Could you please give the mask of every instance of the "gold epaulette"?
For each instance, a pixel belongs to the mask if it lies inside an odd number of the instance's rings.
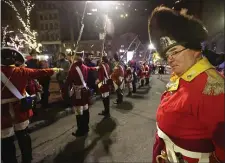
[[[203,91],[203,94],[210,95],[215,95],[213,96],[219,95],[223,93],[224,93],[224,78],[220,75],[218,73],[215,69],[210,69],[206,71],[207,76],[208,74],[207,82]]]

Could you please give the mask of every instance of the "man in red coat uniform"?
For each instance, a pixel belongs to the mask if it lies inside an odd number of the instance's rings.
[[[109,78],[110,68],[109,68],[107,56],[104,56],[103,55],[101,64],[99,66],[98,74],[98,78],[96,82],[98,86],[99,90],[101,94],[104,107],[104,110],[98,115],[104,115],[106,117],[110,117],[110,100],[109,93],[110,89],[109,80],[110,80]]]
[[[157,132],[155,142],[153,149],[153,163],[158,162],[177,162],[181,163],[185,162],[192,163],[219,163],[225,161],[224,156],[224,77],[218,73],[206,57],[202,56],[201,51],[201,43],[207,39],[207,33],[206,29],[199,20],[182,12],[180,13],[165,7],[157,7],[153,12],[149,20],[149,31],[150,37],[161,57],[166,59],[172,70],[173,74],[167,86],[167,90],[162,95],[160,104],[158,108],[156,117],[157,121]]]
[[[96,70],[99,68],[95,67],[88,67],[83,64],[83,52],[80,53],[76,53],[74,59],[75,62],[72,65],[69,71],[67,79],[66,79],[64,91],[68,91],[71,86],[73,88],[72,89],[70,93],[71,99],[71,101],[75,114],[76,112],[77,129],[76,133],[73,132],[72,135],[77,136],[77,137],[86,135],[89,131],[89,102],[90,92],[86,85],[88,73],[91,70]]]
[[[125,77],[126,85],[128,89],[128,95],[126,96],[132,96],[132,89],[133,89],[132,85],[133,79],[133,75],[132,71],[130,67],[129,66],[126,70]]]
[[[29,119],[33,114],[32,110],[30,109],[26,111],[21,111],[21,105],[20,100],[8,88],[5,84],[8,84],[2,81],[1,104],[1,139],[2,151],[1,149],[2,161],[5,163],[17,163],[16,155],[16,151],[14,143],[14,133],[16,135],[21,152],[22,156],[22,163],[31,163],[32,158],[32,154],[31,139],[27,129],[29,124]],[[1,76],[2,80],[5,75],[17,89],[21,95],[21,96],[25,96],[26,85],[28,80],[33,79],[40,77],[53,75],[54,71],[58,71],[58,69],[31,69],[23,67],[15,67],[16,60],[22,63],[25,61],[21,53],[20,53],[14,49],[10,48],[2,48],[1,53]]]
[[[117,95],[117,99],[116,102],[113,103],[117,104],[121,104],[123,101],[123,97],[124,81],[124,70],[122,66],[120,65],[119,58],[117,54],[115,54],[114,57],[115,63],[116,61],[115,66],[111,75],[111,79],[113,80],[114,87],[116,91]]]
[[[138,62],[140,63],[140,68],[138,73],[139,81],[139,87],[137,88],[140,88],[144,86],[145,74],[145,68],[142,61]]]
[[[145,85],[148,86],[149,86],[150,70],[148,64],[147,65],[145,61],[143,65],[144,66],[145,74]]]

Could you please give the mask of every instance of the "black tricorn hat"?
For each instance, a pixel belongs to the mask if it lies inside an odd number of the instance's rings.
[[[80,57],[83,58],[84,56],[84,51],[80,52],[76,52],[76,54],[75,55]]]
[[[194,17],[181,12],[178,12],[172,9],[165,7],[161,6],[154,9],[149,19],[148,26],[149,33],[149,37],[151,41],[155,46],[158,52],[162,58],[165,58],[165,54],[168,50],[174,46],[178,45],[182,45],[188,48],[195,50],[201,50],[201,42],[205,41],[208,37],[208,33],[201,21],[195,18]]]
[[[17,62],[22,63],[20,64],[24,64],[25,60],[25,59],[22,54],[23,53],[21,53],[15,49],[10,47],[3,47],[1,50],[1,64],[7,66],[15,64]]]

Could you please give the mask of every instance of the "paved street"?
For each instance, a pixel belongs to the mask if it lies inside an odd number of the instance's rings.
[[[123,104],[117,107],[112,104],[115,98],[114,96],[111,100],[111,112],[112,118],[107,120],[102,120],[102,117],[97,114],[102,110],[103,106],[102,102],[99,100],[90,108],[90,131],[88,137],[76,138],[70,134],[75,130],[76,122],[75,115],[70,115],[61,119],[49,126],[36,131],[31,134],[33,145],[33,151],[34,163],[40,162],[41,163],[72,163],[95,162],[151,162],[152,156],[152,148],[154,140],[155,126],[155,114],[160,98],[161,93],[165,90],[165,82],[169,79],[168,75],[163,76],[163,81],[158,80],[156,75],[154,75],[152,81],[152,87],[148,93],[147,88],[139,89],[137,93],[131,98],[125,98]]]

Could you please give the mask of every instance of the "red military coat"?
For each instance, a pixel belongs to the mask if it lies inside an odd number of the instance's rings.
[[[103,62],[102,62],[99,67],[98,74],[98,82],[99,80],[98,85],[99,89],[101,93],[104,93],[109,92],[110,88],[108,84],[107,83],[107,77],[105,73],[105,71],[103,67],[103,64],[107,72],[109,78],[110,69],[108,64]]]
[[[138,73],[138,77],[141,79],[145,78],[145,69],[143,65],[141,65]]]
[[[65,83],[64,93],[66,90],[67,92],[69,87],[74,86],[78,88],[78,86],[80,91],[81,89],[81,98],[78,99],[76,96],[76,93],[73,94],[71,98],[73,107],[74,106],[84,106],[88,104],[89,103],[89,99],[87,94],[85,92],[87,91],[84,91],[82,82],[78,73],[76,69],[76,66],[78,66],[82,72],[85,83],[87,83],[88,72],[91,70],[96,70],[96,68],[94,67],[89,67],[83,64],[82,61],[78,61],[74,63],[73,63],[69,71],[68,76]]]
[[[5,74],[7,78],[11,78],[9,79],[22,95],[25,95],[26,85],[27,85],[27,81],[31,79],[34,79],[45,76],[49,76],[53,75],[54,71],[51,69],[41,69],[43,70],[37,69],[31,69],[22,67],[8,66],[1,66],[1,71]],[[3,129],[7,128],[12,127],[13,124],[15,124],[28,120],[33,114],[32,109],[27,112],[21,112],[20,107],[20,102],[18,101],[19,102],[14,102],[12,103],[13,107],[13,111],[15,116],[13,119],[9,111],[9,104],[1,104],[1,128]],[[15,96],[9,91],[7,87],[4,87],[5,83],[1,83],[2,90],[1,95],[1,100],[6,99],[15,98]]]
[[[145,72],[145,78],[150,78],[150,70],[148,65],[146,65],[144,66]]]
[[[111,75],[112,80],[116,83],[116,85],[120,86],[123,82],[124,75],[124,71],[122,66],[118,64],[114,67],[114,69]]]
[[[171,140],[178,146],[189,151],[206,153],[215,151],[215,155],[222,161],[224,161],[224,90],[224,79],[213,67],[206,58],[203,58],[186,72],[180,78],[174,75],[172,76],[171,81],[167,86],[167,91],[162,96],[160,104],[157,111],[157,123],[159,128],[170,137]],[[164,141],[156,135],[156,141],[153,150],[153,162],[156,162],[155,157],[160,154],[161,150],[165,148]],[[189,163],[197,163],[198,159],[183,157]]]
[[[128,68],[125,73],[125,79],[126,83],[131,83],[133,79],[132,73],[130,68]]]

